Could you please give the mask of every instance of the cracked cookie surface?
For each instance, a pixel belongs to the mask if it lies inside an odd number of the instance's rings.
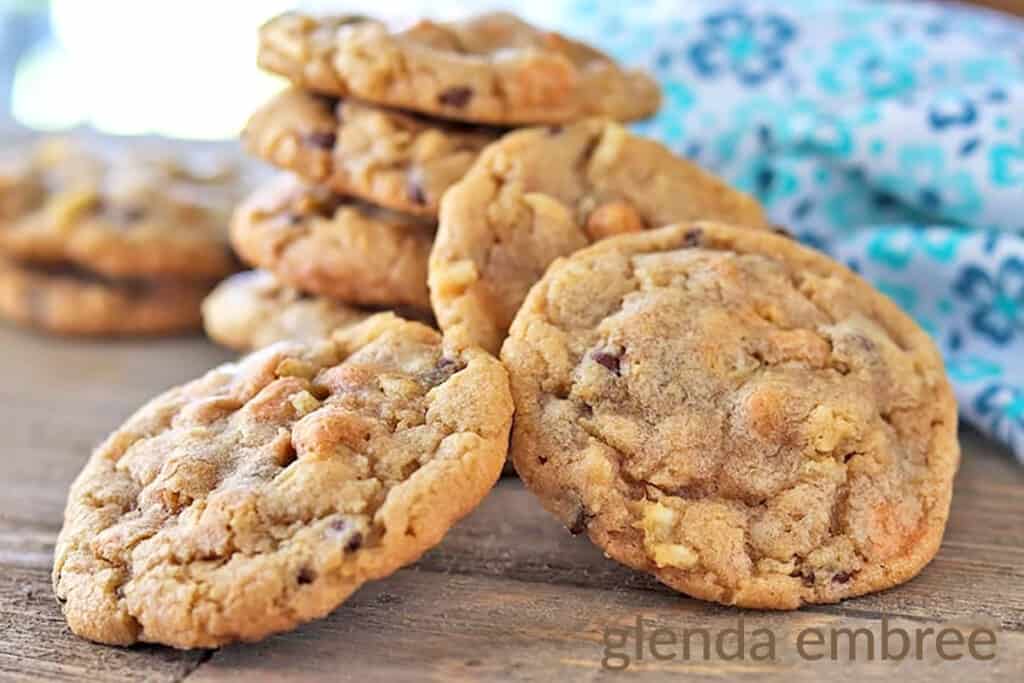
[[[211,280],[239,269],[228,242],[228,223],[232,207],[242,194],[247,179],[239,167],[224,158],[201,159],[176,152],[170,153],[158,146],[123,149],[112,143],[108,146],[52,138],[34,146],[6,151],[0,169],[0,253],[20,261],[44,264],[70,263],[113,278],[136,277]]]
[[[613,558],[694,597],[747,607],[791,609],[806,603],[826,603],[898,585],[916,575],[937,552],[945,526],[959,454],[956,405],[939,353],[927,335],[891,302],[839,263],[779,235],[709,223],[692,223],[609,239],[556,263],[529,294],[502,349],[517,408],[511,451],[518,474],[541,501],[575,533],[585,532]]]
[[[309,345],[282,341],[153,399],[100,445],[72,486],[56,550],[52,583],[68,623],[75,634],[104,643],[158,642],[181,648],[218,646],[234,641],[252,641],[326,615],[365,582],[390,574],[439,542],[448,529],[478,504],[498,478],[505,456],[512,409],[505,370],[497,360],[477,349],[454,349],[426,326],[383,313],[337,333],[329,343]]]
[[[623,121],[645,117],[657,111],[661,96],[655,80],[640,71],[623,69],[602,52],[554,32],[543,31],[508,13],[483,14],[463,21],[444,23],[423,20],[402,31],[393,31],[381,22],[354,16],[315,17],[299,13],[288,13],[270,20],[260,31],[258,60],[263,68],[284,76],[303,89],[341,96],[354,96],[367,101],[451,119],[501,125],[565,122],[588,116],[605,116]]]
[[[660,227],[674,222],[699,219],[721,220],[755,228],[768,225],[759,203],[652,140],[631,134],[619,124],[595,119],[569,125],[512,132],[487,149],[467,175],[444,196],[439,230],[430,259],[431,300],[442,331],[496,353],[529,288],[542,276],[550,263],[598,240],[621,233]]]
[[[173,333],[198,329],[200,325],[200,305],[213,284],[194,281],[112,279],[65,265],[42,266],[16,263],[0,258],[0,315],[20,324],[58,334],[81,336],[128,336]]]
[[[427,264],[436,226],[434,221],[389,211],[338,195],[319,187],[305,185],[290,176],[282,176],[254,193],[238,207],[232,220],[232,241],[240,257],[251,265],[271,271],[283,282],[297,289],[357,305],[389,307],[409,306],[422,311],[429,311],[430,305],[427,284]]]
[[[320,297],[307,295],[283,284],[268,271],[248,271],[234,275],[220,283],[203,302],[202,308],[204,329],[211,338],[225,346],[241,351],[250,351],[281,341],[312,342],[329,337],[333,330],[360,322],[374,313]]]
[[[383,207],[418,215],[436,217],[441,196],[448,188],[462,177],[485,146],[500,137],[503,129],[459,124],[379,108],[352,100],[336,100],[292,88],[274,97],[250,118],[243,135],[247,147],[252,153],[281,168],[294,172],[305,180]]]

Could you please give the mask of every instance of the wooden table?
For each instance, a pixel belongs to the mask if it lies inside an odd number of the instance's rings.
[[[111,648],[92,644],[70,635],[52,595],[49,576],[52,550],[68,485],[85,461],[92,446],[142,402],[165,387],[193,377],[231,355],[198,338],[123,343],[72,342],[41,337],[0,326],[0,400],[4,409],[0,484],[0,680],[180,681],[350,680],[354,681],[455,680],[608,680],[622,676],[602,668],[606,629],[634,628],[639,616],[645,629],[666,628],[683,637],[685,629],[704,628],[727,645],[741,615],[747,637],[757,628],[768,628],[777,637],[775,661],[725,660],[714,651],[706,662],[696,644],[687,661],[678,647],[673,660],[635,659],[634,636],[625,648],[631,653],[630,673],[652,678],[783,680],[937,680],[1024,680],[1024,470],[1005,451],[972,434],[963,435],[964,458],[948,532],[940,555],[917,579],[897,589],[832,606],[813,607],[794,613],[743,612],[682,597],[608,560],[584,539],[572,537],[543,511],[516,480],[504,479],[482,506],[418,564],[364,588],[328,618],[258,644],[233,646],[214,652],[181,652],[159,647]],[[941,661],[931,648],[922,661],[866,662],[805,661],[796,651],[794,638],[809,628],[867,627],[877,633],[883,616],[909,631],[952,624],[965,631],[987,627],[998,631],[995,661]]]

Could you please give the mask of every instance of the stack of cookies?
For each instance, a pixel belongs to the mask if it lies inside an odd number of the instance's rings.
[[[245,351],[282,338],[317,338],[338,321],[356,321],[374,309],[395,309],[418,319],[431,319],[427,269],[443,193],[466,173],[484,148],[514,126],[542,123],[563,124],[596,114],[626,121],[654,113],[660,100],[657,85],[645,74],[623,70],[604,54],[554,33],[544,32],[508,14],[491,14],[448,25],[425,21],[395,33],[382,23],[361,17],[319,17],[288,13],[272,20],[260,30],[260,66],[289,79],[292,85],[252,115],[243,137],[252,154],[288,172],[255,192],[236,212],[231,235],[241,259],[264,272],[242,274],[224,283],[205,306],[205,322],[211,338]]]
[[[304,178],[283,177],[257,192],[236,211],[232,238],[243,258],[265,269],[228,281],[206,305],[210,333],[241,349],[288,337],[152,400],[98,448],[73,486],[55,553],[54,589],[73,632],[106,643],[160,642],[179,647],[207,647],[264,637],[327,614],[360,586],[415,560],[486,496],[509,452],[527,488],[575,534],[585,534],[610,557],[692,596],[744,607],[782,609],[841,600],[906,582],[935,555],[945,526],[958,459],[955,401],[935,344],[895,305],[844,266],[774,230],[757,201],[614,121],[642,115],[656,107],[657,94],[646,77],[627,74],[597,52],[500,14],[449,26],[425,22],[398,34],[366,19],[319,20],[287,14],[264,27],[260,62],[296,84],[254,117],[245,137],[253,151]],[[440,331],[369,307],[403,307],[435,318]],[[538,122],[546,125],[507,132],[487,127]]]
[[[231,208],[239,196],[239,170],[223,159],[190,160],[157,148],[127,150],[104,144],[52,139],[28,148],[9,150],[0,168],[0,315],[29,326],[59,334],[111,336],[168,333],[199,328],[201,303],[216,281],[238,268],[228,242],[227,225]]]

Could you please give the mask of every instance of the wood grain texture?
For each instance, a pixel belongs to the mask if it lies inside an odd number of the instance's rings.
[[[0,571],[0,680],[23,681],[152,681],[157,682],[182,680],[210,655],[203,652],[182,652],[160,647],[113,648],[101,647],[75,637],[69,631],[53,596],[48,569],[1,566]]]
[[[1020,16],[1024,16],[1024,0],[966,0],[971,4],[980,5],[992,9]]]
[[[39,337],[0,326],[0,366],[6,437],[0,465],[0,680],[174,681],[379,680],[605,680],[617,676],[601,667],[604,628],[633,624],[638,615],[674,630],[702,625],[717,633],[744,618],[747,633],[765,626],[778,636],[776,661],[633,661],[629,671],[651,680],[683,674],[698,679],[816,680],[824,676],[840,681],[891,679],[895,674],[910,681],[940,678],[1024,680],[1024,472],[1006,452],[970,432],[963,436],[964,458],[945,542],[939,556],[917,579],[896,589],[833,606],[819,606],[788,614],[746,612],[691,600],[609,560],[583,538],[570,536],[515,480],[503,480],[483,505],[415,566],[365,588],[326,619],[257,644],[232,646],[214,653],[180,652],[158,647],[110,648],[84,642],[68,632],[49,586],[49,567],[67,489],[94,445],[144,401],[168,387],[194,377],[232,356],[197,338],[105,343],[86,343]],[[1000,628],[995,662],[937,660],[867,663],[801,662],[790,639],[805,627],[863,626],[877,631],[883,615],[908,628],[951,624]]]

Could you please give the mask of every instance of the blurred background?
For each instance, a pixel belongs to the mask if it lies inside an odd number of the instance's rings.
[[[16,125],[42,130],[64,130],[85,125],[112,134],[153,134],[192,139],[227,139],[235,136],[253,109],[283,84],[280,80],[255,68],[256,28],[265,20],[286,9],[384,14],[397,19],[419,16],[450,18],[491,8],[510,8],[532,21],[573,31],[563,20],[571,0],[479,0],[475,2],[452,0],[390,0],[384,3],[361,0],[248,0],[244,2],[210,2],[206,0],[89,0],[0,0],[0,131]],[[1024,12],[1024,0],[988,0],[981,3],[1008,11]]]
[[[258,71],[255,65],[257,27],[271,16],[291,8],[327,12],[357,12],[400,19],[417,16],[450,18],[490,8],[511,7],[527,18],[551,25],[567,3],[549,0],[460,2],[452,0],[327,1],[249,0],[242,2],[211,2],[207,0],[0,0],[0,130],[15,124],[41,130],[62,130],[85,125],[113,134],[153,134],[192,139],[221,139],[234,137],[254,109],[283,84],[282,80]]]

